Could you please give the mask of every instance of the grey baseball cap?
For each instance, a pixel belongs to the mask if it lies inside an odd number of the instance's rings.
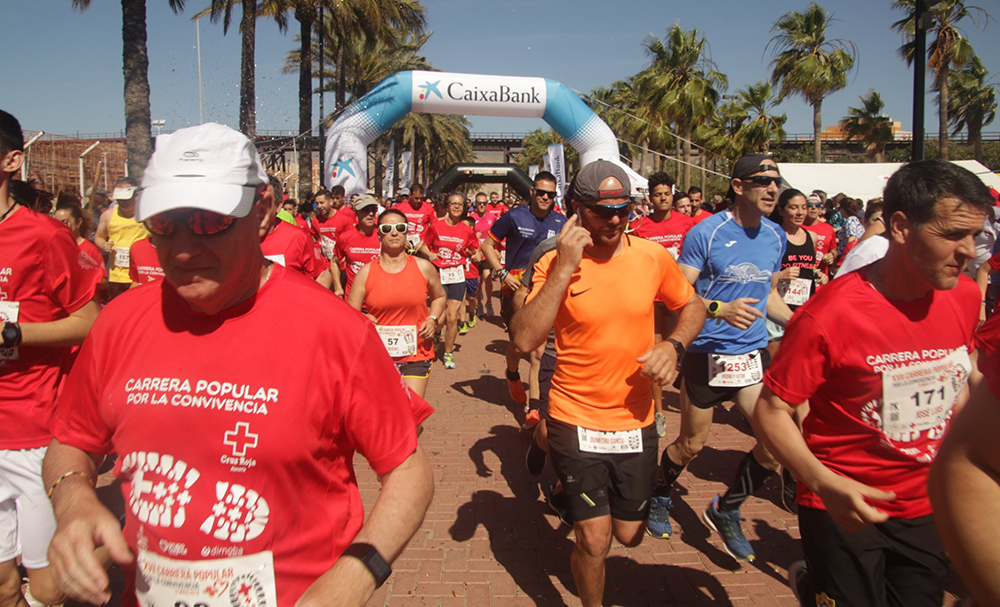
[[[632,190],[630,180],[624,169],[612,162],[600,159],[587,165],[580,170],[571,182],[568,195],[569,199],[581,202],[591,202],[606,199],[627,198]],[[601,183],[610,178],[614,178],[621,184],[621,188],[601,189]]]

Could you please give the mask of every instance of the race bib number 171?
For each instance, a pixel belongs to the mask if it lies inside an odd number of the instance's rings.
[[[882,417],[883,433],[888,435],[912,432],[921,432],[943,425],[966,382],[972,367],[968,353],[964,346],[944,358],[907,366],[882,373],[883,399]]]

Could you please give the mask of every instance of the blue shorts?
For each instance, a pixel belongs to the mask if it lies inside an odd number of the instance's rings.
[[[479,282],[479,278],[467,278],[465,281],[467,297],[472,298],[476,296],[478,289]]]

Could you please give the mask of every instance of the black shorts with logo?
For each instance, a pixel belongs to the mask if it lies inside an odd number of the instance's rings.
[[[749,386],[735,387],[717,387],[708,385],[708,358],[712,354],[696,352],[689,352],[684,356],[680,372],[674,386],[680,388],[680,380],[683,379],[685,388],[690,398],[692,405],[700,409],[709,409],[726,401],[731,401],[741,389]],[[766,348],[759,349],[762,369],[765,372],[770,362],[770,355]]]
[[[641,521],[647,518],[650,499],[656,482],[658,439],[654,423],[641,429],[642,451],[637,453],[593,453],[580,450],[577,426],[549,418],[547,422],[548,440],[553,466],[566,491],[574,520],[586,520],[610,514],[615,519],[627,521]]]

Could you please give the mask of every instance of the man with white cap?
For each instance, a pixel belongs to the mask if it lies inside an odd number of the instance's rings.
[[[132,282],[129,275],[130,259],[129,251],[132,244],[149,236],[149,232],[142,223],[135,219],[135,205],[138,184],[134,178],[125,176],[118,179],[112,197],[117,203],[101,214],[95,236],[95,243],[109,259],[109,297],[113,299],[131,286]]]
[[[258,229],[269,205],[267,180],[254,145],[240,133],[215,123],[161,135],[145,173],[136,216],[148,225],[166,276],[160,288],[133,289],[105,308],[84,347],[58,404],[53,441],[43,471],[59,526],[49,552],[57,579],[69,596],[96,604],[110,599],[109,580],[94,553],[103,546],[128,574],[124,605],[363,605],[390,573],[390,566],[419,526],[433,493],[431,468],[416,441],[417,410],[373,326],[313,280],[263,258]],[[92,486],[100,461],[109,451],[119,454],[117,469],[126,503],[125,530],[99,502]],[[365,518],[352,463],[355,452],[363,454],[382,481],[382,489],[369,515]]]

